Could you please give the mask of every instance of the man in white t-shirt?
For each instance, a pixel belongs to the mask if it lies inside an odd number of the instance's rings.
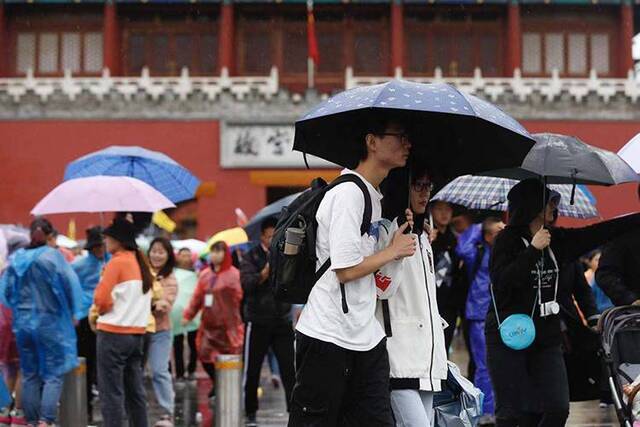
[[[414,254],[416,247],[415,235],[403,234],[409,223],[400,228],[387,248],[375,253],[378,225],[381,218],[381,195],[378,188],[391,169],[404,166],[408,158],[411,145],[404,128],[400,123],[381,116],[379,120],[371,123],[362,139],[360,162],[355,170],[343,170],[343,174],[355,174],[364,182],[370,194],[372,203],[372,223],[369,233],[360,235],[366,199],[358,185],[352,182],[343,183],[328,191],[319,206],[316,217],[318,223],[316,249],[318,268],[330,257],[332,266],[313,287],[296,327],[296,383],[293,392],[289,426],[333,426],[338,425],[393,426],[389,395],[389,364],[384,330],[375,318],[376,292],[374,273],[383,266]]]

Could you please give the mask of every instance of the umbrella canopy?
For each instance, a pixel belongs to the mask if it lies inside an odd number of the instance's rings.
[[[296,193],[280,199],[275,202],[264,207],[254,215],[244,227],[247,234],[251,240],[258,240],[260,236],[260,229],[263,221],[270,217],[276,218],[280,215],[282,208],[286,207],[302,193]]]
[[[617,154],[624,160],[634,169],[636,173],[640,174],[640,132],[626,144]]]
[[[361,126],[377,114],[386,113],[398,117],[408,128],[411,138],[413,154],[444,179],[451,179],[462,174],[509,167],[520,164],[534,142],[524,127],[514,119],[493,105],[476,97],[458,91],[455,87],[445,84],[423,84],[400,80],[393,80],[383,84],[355,88],[341,93],[323,102],[296,122],[294,150],[314,155],[346,167],[355,168],[359,159],[358,145],[363,143],[364,133],[367,129]]]
[[[111,176],[126,176],[136,178],[145,182],[162,193],[170,200],[175,203],[194,198],[200,182],[192,173],[169,157],[162,153],[135,146],[128,147],[122,146],[113,146],[103,150],[88,154],[70,163],[66,169],[64,179],[67,180],[76,178],[102,175]]]
[[[64,182],[56,187],[37,204],[31,212],[34,215],[83,212],[91,213],[100,212],[153,212],[167,208],[176,207],[173,203],[158,191],[147,184],[135,178],[125,177],[96,176],[92,177],[74,179]]]
[[[471,209],[504,211],[508,210],[507,196],[509,191],[518,181],[504,178],[465,175],[457,178],[439,191],[432,199],[458,204]],[[570,204],[573,186],[564,184],[549,185],[551,189],[560,193],[561,197],[558,211],[561,216],[584,219],[593,218],[600,216],[595,206],[595,199],[586,187],[578,186],[575,195],[574,205]]]
[[[200,254],[201,256],[207,254],[211,246],[215,243],[219,241],[224,241],[229,247],[245,243],[249,241],[247,234],[244,229],[237,227],[218,232],[207,241],[205,249]]]
[[[616,153],[589,145],[572,136],[547,133],[535,134],[536,144],[527,155],[519,168],[487,172],[486,175],[518,179],[522,179],[534,177],[544,177],[547,183],[568,184],[614,185],[629,182],[640,181],[640,176]]]
[[[208,247],[206,242],[196,239],[186,239],[184,240],[172,240],[171,243],[174,249],[174,250],[178,251],[184,248],[189,249],[193,253],[199,254],[203,251],[206,251]]]

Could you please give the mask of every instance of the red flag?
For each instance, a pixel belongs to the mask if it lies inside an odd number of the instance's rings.
[[[310,0],[307,3],[307,30],[308,52],[308,57],[311,58],[316,66],[319,64],[320,58],[317,41],[315,29],[315,21],[313,13],[313,2]]]

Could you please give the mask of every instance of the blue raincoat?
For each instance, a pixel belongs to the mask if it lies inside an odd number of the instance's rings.
[[[105,259],[101,260],[96,257],[90,252],[88,255],[81,258],[77,258],[71,265],[79,279],[82,290],[81,310],[81,314],[76,317],[78,321],[87,317],[90,308],[93,303],[95,289],[98,285],[103,268],[110,258],[109,254],[106,255]]]
[[[492,386],[486,360],[485,319],[491,303],[489,267],[491,247],[484,239],[481,224],[474,224],[459,236],[456,253],[464,262],[470,285],[465,310],[468,321],[471,352],[476,368],[474,380],[475,385],[484,393],[483,409],[485,414],[493,414],[495,409]],[[482,259],[477,258],[482,255]]]
[[[81,306],[82,292],[77,276],[60,252],[47,246],[33,249],[20,249],[10,259],[10,265],[0,280],[0,299],[13,312],[13,327],[19,352],[21,369],[25,374],[36,374],[45,380],[61,376],[77,366],[76,336],[72,318],[81,314]]]

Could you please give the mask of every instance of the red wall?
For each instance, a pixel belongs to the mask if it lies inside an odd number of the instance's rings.
[[[217,121],[13,121],[0,123],[0,193],[3,197],[0,212],[0,223],[19,223],[28,224],[31,218],[29,212],[38,201],[62,180],[65,165],[79,156],[112,145],[137,145],[164,152],[195,173],[202,181],[216,181],[217,189],[214,197],[201,199],[198,204],[199,237],[203,238],[219,230],[235,225],[234,208],[240,207],[250,216],[264,205],[266,196],[264,188],[251,184],[248,172],[241,170],[222,170],[219,166],[219,126]],[[640,125],[633,122],[528,121],[523,123],[532,133],[546,131],[574,135],[588,143],[616,151],[640,130]],[[640,209],[634,185],[624,185],[617,187],[590,187],[598,200],[598,207],[605,218]],[[79,238],[87,224],[99,222],[98,215],[76,215]],[[65,233],[70,215],[53,215],[52,219],[61,232]],[[581,222],[569,222],[572,226]]]
[[[532,133],[543,132],[561,133],[575,136],[587,143],[616,152],[640,131],[640,123],[628,121],[605,121],[601,122],[585,121],[523,121],[523,125]],[[637,194],[637,184],[626,184],[611,187],[589,186],[597,201],[597,206],[603,218],[609,218],[619,215],[640,210],[640,205]],[[573,220],[564,220],[563,225],[575,226],[585,224],[585,221]]]
[[[219,126],[217,121],[13,121],[0,123],[0,193],[2,197],[2,208],[0,212],[0,223],[19,223],[28,224],[31,218],[29,213],[36,203],[62,180],[66,164],[79,156],[113,145],[138,145],[148,149],[162,151],[190,170],[203,181],[214,181],[218,187],[214,197],[200,199],[198,203],[199,237],[203,238],[225,228],[235,226],[235,208],[240,207],[250,216],[264,205],[266,196],[264,189],[249,182],[249,174],[245,171],[222,171],[219,165]],[[78,238],[82,237],[86,224],[99,223],[98,215],[74,215],[77,221]],[[50,217],[61,232],[66,232],[70,215],[54,215]]]

